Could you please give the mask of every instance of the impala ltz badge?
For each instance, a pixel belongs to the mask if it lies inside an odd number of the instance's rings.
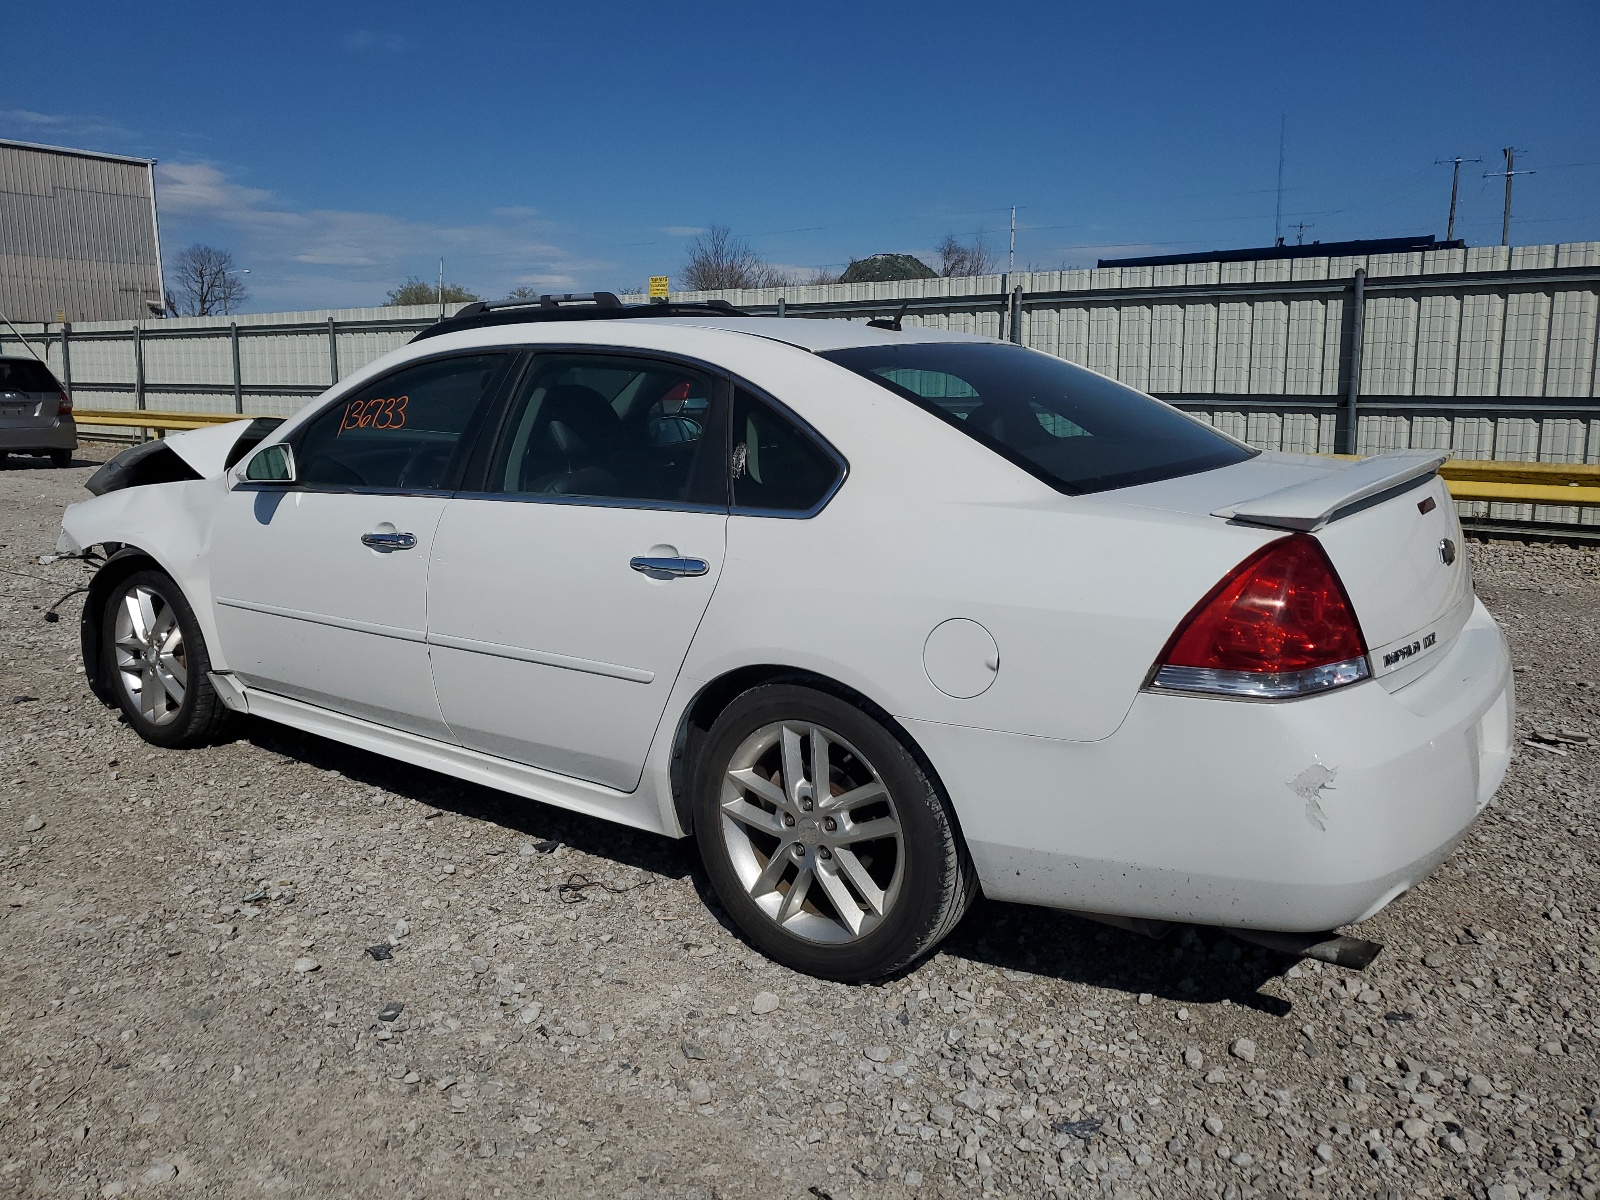
[[[1452,539],[1446,538],[1440,541],[1438,545],[1438,551],[1442,562],[1448,566],[1455,562],[1457,555],[1457,548],[1455,543]]]

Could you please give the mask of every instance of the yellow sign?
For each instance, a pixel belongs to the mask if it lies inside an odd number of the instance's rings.
[[[649,298],[654,299],[664,299],[668,297],[669,276],[652,276],[649,280]]]
[[[59,324],[65,324],[67,319],[65,310],[57,310],[55,314],[55,321]]]

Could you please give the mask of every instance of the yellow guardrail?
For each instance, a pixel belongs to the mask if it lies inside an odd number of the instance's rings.
[[[1600,465],[1450,459],[1439,470],[1454,499],[1557,505],[1600,505]]]
[[[101,410],[77,408],[73,414],[76,423],[89,425],[143,428],[158,431],[191,430],[251,419],[247,416],[235,413],[163,412],[147,410]]]

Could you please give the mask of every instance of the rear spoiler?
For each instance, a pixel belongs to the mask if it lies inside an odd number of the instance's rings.
[[[1214,511],[1213,516],[1254,524],[1299,531],[1312,531],[1381,499],[1388,494],[1414,487],[1435,473],[1448,457],[1448,451],[1393,451],[1370,457],[1304,482]]]

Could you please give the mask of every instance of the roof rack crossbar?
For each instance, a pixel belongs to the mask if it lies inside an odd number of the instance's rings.
[[[713,314],[746,315],[726,300],[683,301],[671,303],[625,304],[615,293],[603,292],[548,294],[533,298],[468,303],[456,313],[429,326],[415,336],[414,341],[464,329],[503,324],[555,320],[704,315]]]

